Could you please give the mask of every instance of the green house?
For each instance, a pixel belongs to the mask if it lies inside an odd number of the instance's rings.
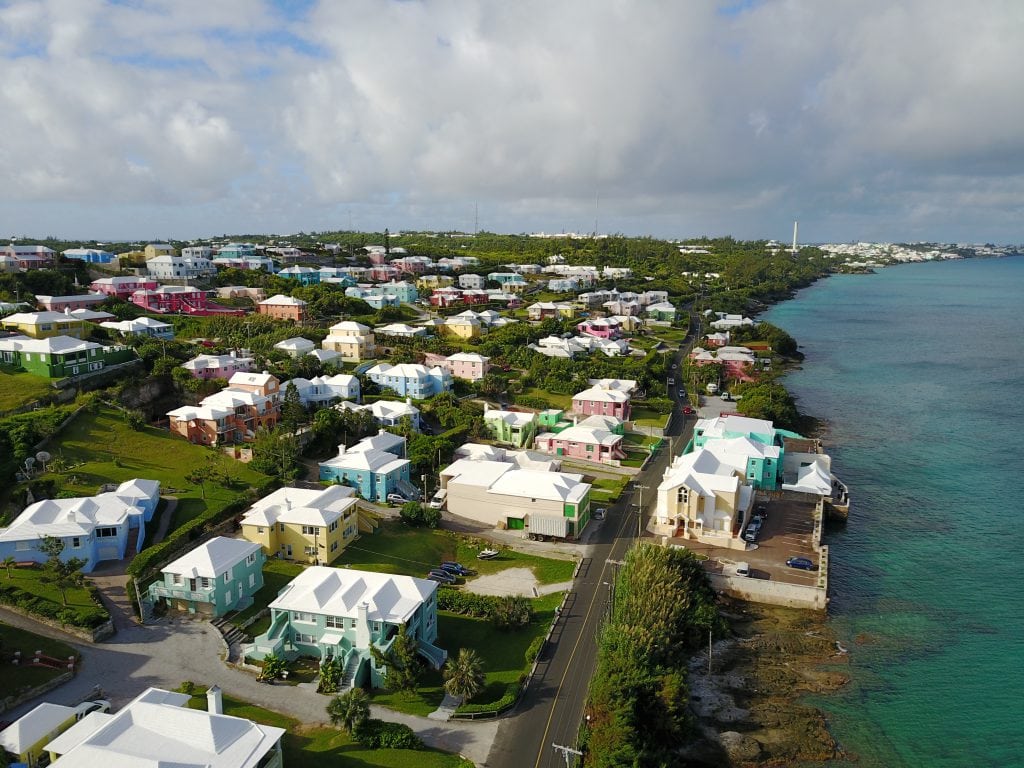
[[[538,415],[534,413],[494,410],[487,410],[484,415],[484,422],[492,437],[499,442],[509,444],[517,448],[530,447],[537,433]]]
[[[747,483],[758,489],[777,490],[783,478],[783,466],[785,455],[784,438],[801,438],[798,434],[787,430],[775,428],[772,422],[740,416],[731,415],[698,420],[694,428],[693,439],[687,447],[687,452],[696,448],[707,448],[720,459],[734,466],[742,466]]]
[[[71,377],[101,370],[106,367],[136,359],[134,350],[130,347],[118,345],[107,346],[66,336],[58,336],[42,339],[32,339],[21,335],[0,340],[0,362],[19,368],[36,375],[56,379]]]
[[[234,610],[240,610],[252,604],[254,595],[264,585],[262,569],[266,559],[260,544],[217,536],[162,568],[160,581],[149,586],[149,598],[155,603],[161,599],[174,609],[215,618]]]

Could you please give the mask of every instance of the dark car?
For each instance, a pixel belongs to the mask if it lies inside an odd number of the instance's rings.
[[[440,569],[456,576],[466,576],[470,574],[470,571],[462,565],[456,562],[445,561],[440,564]]]
[[[448,584],[454,584],[457,579],[455,575],[439,568],[430,570],[426,578],[432,580]]]
[[[761,522],[755,520],[750,523],[743,535],[743,539],[748,542],[753,542],[757,540],[761,529]]]
[[[810,571],[815,570],[816,566],[810,559],[802,557],[792,557],[786,560],[786,564],[788,567]]]
[[[685,405],[682,410],[685,415],[691,415],[695,414],[695,409],[689,405]]]

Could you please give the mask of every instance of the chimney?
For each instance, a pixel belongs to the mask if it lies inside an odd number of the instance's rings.
[[[219,715],[223,714],[223,708],[222,691],[216,684],[208,689],[207,694],[207,705],[209,714],[214,714]]]
[[[368,613],[369,603],[363,602],[358,605],[357,611],[356,639],[355,646],[360,649],[369,647],[371,643],[371,639],[370,626],[368,618]]]
[[[339,447],[338,451],[338,455],[341,456],[345,455],[346,451],[346,447],[344,444],[340,444]]]

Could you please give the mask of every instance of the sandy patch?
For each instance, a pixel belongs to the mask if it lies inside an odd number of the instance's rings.
[[[508,568],[498,573],[482,575],[467,581],[466,586],[468,590],[478,594],[499,596],[510,595],[520,595],[533,597],[538,594],[538,582],[532,571],[528,568]]]

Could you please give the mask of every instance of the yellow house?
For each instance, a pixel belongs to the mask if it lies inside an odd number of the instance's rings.
[[[40,758],[44,753],[44,747],[51,741],[75,723],[76,709],[49,703],[42,703],[28,713],[0,732],[0,751],[5,751],[15,756],[15,762],[25,763],[32,768],[40,764]]]
[[[10,315],[0,320],[0,325],[3,329],[17,332],[36,339],[42,339],[62,335],[82,339],[86,336],[85,322],[79,318],[58,312],[48,311],[19,313]]]
[[[435,289],[450,286],[454,284],[454,277],[447,275],[430,274],[432,275],[422,275],[417,278],[415,283],[416,287],[421,293],[425,292],[429,292]]]
[[[143,253],[146,261],[159,256],[171,256],[175,255],[174,248],[168,244],[156,243],[152,243],[145,246]]]
[[[342,321],[330,327],[329,334],[324,340],[322,344],[323,349],[336,352],[346,361],[359,361],[376,356],[375,336],[367,326],[353,321]]]
[[[437,328],[438,332],[462,339],[469,339],[481,336],[481,326],[480,321],[473,317],[455,316],[446,319],[443,325]]]
[[[358,533],[358,508],[354,488],[334,484],[324,489],[312,490],[289,487],[282,488],[255,503],[241,519],[242,535],[247,541],[260,544],[267,556],[308,563],[324,565],[333,562]]]

